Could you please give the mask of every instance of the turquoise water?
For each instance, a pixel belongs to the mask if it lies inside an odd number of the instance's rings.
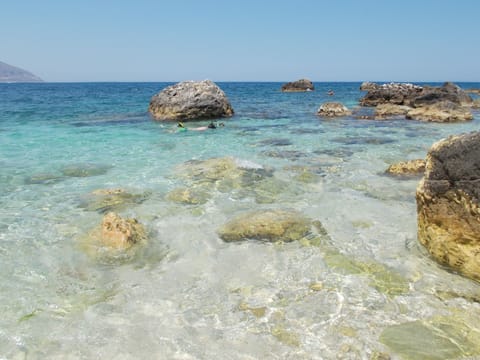
[[[280,93],[281,83],[219,83],[231,101],[236,116],[223,120],[225,127],[203,132],[175,132],[175,124],[152,121],[146,110],[151,96],[169,84],[139,83],[45,84],[0,84],[0,359],[83,358],[247,359],[268,358],[368,359],[381,352],[400,359],[401,353],[379,341],[384,330],[394,325],[441,316],[465,319],[471,331],[480,331],[479,284],[447,272],[428,258],[416,240],[416,211],[414,195],[418,179],[398,180],[382,174],[392,162],[424,157],[433,142],[450,135],[479,129],[480,112],[474,112],[475,120],[465,124],[436,124],[402,120],[380,121],[357,120],[352,117],[324,120],[314,114],[324,101],[340,101],[354,110],[361,95],[358,83],[317,83],[315,93]],[[280,186],[278,193],[267,190],[269,201],[261,201],[239,190],[215,191],[206,203],[195,205],[178,204],[168,199],[167,193],[186,184],[175,169],[189,160],[202,160],[232,156],[238,164],[269,169]],[[119,209],[120,214],[136,218],[147,227],[150,237],[147,246],[130,257],[101,260],[90,257],[78,244],[102,220],[102,213],[86,206],[93,190],[119,188],[142,196],[142,200]],[[238,212],[256,209],[294,209],[323,224],[328,233],[328,247],[312,246],[307,242],[272,244],[249,242],[225,244],[215,231]],[[378,285],[378,278],[361,265],[349,270],[350,264],[373,264],[401,277],[409,289],[393,295]],[[297,179],[299,168],[313,177],[307,182]],[[460,84],[463,88],[480,88],[480,84]],[[248,309],[263,309],[262,317]],[[311,289],[312,284],[321,284],[319,292]],[[332,98],[326,94],[329,89],[336,91]],[[186,126],[200,126],[208,123],[197,122]]]

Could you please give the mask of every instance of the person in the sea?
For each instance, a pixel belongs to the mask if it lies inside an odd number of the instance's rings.
[[[216,129],[218,125],[219,126],[224,126],[224,124],[223,123],[217,124],[212,121],[211,121],[209,125],[207,126],[198,127],[194,128],[186,128],[182,122],[178,122],[177,127],[178,130],[176,131],[185,131],[189,130],[198,131],[203,131],[209,129]]]

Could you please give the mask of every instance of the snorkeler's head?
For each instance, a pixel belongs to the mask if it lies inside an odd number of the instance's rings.
[[[208,128],[215,129],[217,127],[213,121],[208,125]]]
[[[182,122],[178,122],[177,127],[184,128],[184,124]]]

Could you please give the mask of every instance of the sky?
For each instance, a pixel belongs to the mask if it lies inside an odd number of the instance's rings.
[[[479,0],[189,0],[4,0],[0,7],[0,61],[23,68],[50,82],[119,81],[177,81],[210,79],[214,81],[290,81],[302,78],[318,81],[480,81]]]

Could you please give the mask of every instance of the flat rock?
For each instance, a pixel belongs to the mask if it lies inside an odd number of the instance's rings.
[[[227,117],[233,116],[234,112],[230,103],[224,92],[213,82],[208,80],[198,82],[190,81],[181,82],[166,88],[151,98],[149,107],[149,111],[155,120],[179,120],[184,121],[200,119],[209,119]]]
[[[289,242],[303,238],[310,231],[311,223],[307,218],[298,212],[286,210],[262,210],[258,211],[253,211],[241,214],[231,220],[218,230],[219,235],[225,242],[232,242],[252,239],[272,242],[279,241]]]
[[[427,156],[425,176],[417,187],[416,197],[417,203],[418,231],[418,239],[426,248],[435,260],[442,264],[450,267],[466,276],[480,281],[480,209],[479,205],[480,193],[480,131],[472,133],[449,137],[434,144],[429,151]]]
[[[473,120],[473,115],[469,109],[451,101],[443,101],[433,104],[424,106],[409,110],[406,115],[406,119],[420,120],[430,122],[463,122]]]

